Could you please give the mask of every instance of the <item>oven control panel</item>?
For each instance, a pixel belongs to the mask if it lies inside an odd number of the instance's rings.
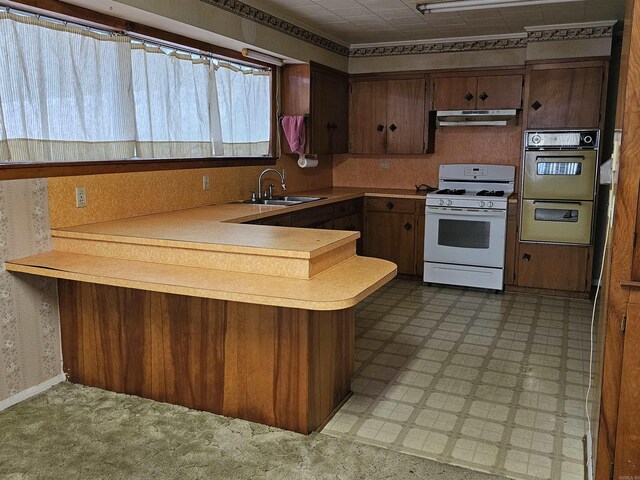
[[[525,134],[525,149],[542,149],[546,148],[555,149],[597,149],[599,145],[599,130],[579,130],[575,131],[527,131]]]

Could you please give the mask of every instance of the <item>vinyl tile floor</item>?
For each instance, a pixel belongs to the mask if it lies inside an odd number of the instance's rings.
[[[497,294],[481,291],[424,285],[419,281],[396,279],[359,305],[356,314],[356,363],[351,396],[321,433],[521,480],[541,479],[584,480],[584,458],[583,437],[586,433],[585,402],[589,373],[590,327],[592,305],[590,301],[512,293]]]

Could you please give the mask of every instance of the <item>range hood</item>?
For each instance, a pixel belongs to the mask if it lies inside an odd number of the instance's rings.
[[[517,110],[513,109],[503,109],[501,110],[449,110],[436,112],[437,125],[441,127],[457,126],[500,126],[515,125],[517,116]]]

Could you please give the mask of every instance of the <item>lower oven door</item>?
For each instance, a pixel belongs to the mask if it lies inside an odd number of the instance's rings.
[[[539,242],[576,244],[589,245],[591,241],[593,206],[593,202],[589,201],[558,202],[534,200],[524,200],[522,206],[521,233],[521,240]]]
[[[430,262],[503,268],[505,255],[506,227],[506,211],[474,210],[468,210],[432,207],[426,207],[425,234],[425,261]]]

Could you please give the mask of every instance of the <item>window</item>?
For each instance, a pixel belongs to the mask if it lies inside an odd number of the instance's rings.
[[[123,34],[97,31],[13,12],[1,12],[0,17],[0,162],[71,162],[154,158],[159,159],[228,156],[267,156],[270,151],[271,113],[271,70],[239,65],[209,57],[152,46]]]

